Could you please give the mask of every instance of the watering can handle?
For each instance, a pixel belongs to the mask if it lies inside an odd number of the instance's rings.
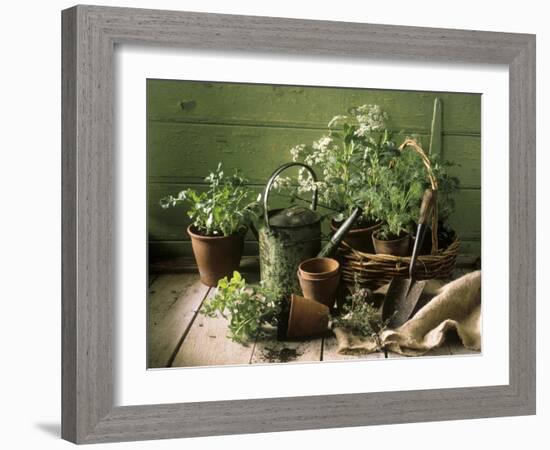
[[[282,165],[275,170],[270,177],[264,189],[263,196],[263,205],[265,226],[270,229],[268,213],[268,197],[272,186],[277,177],[285,170],[291,167],[295,166],[299,166],[304,168],[309,171],[312,177],[315,184],[311,206],[312,210],[316,210],[317,205],[318,193],[318,189],[316,184],[317,180],[316,174],[310,166],[306,164],[298,162],[290,162]]]

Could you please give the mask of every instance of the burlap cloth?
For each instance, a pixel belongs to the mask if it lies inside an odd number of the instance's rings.
[[[435,280],[431,280],[426,285],[424,293],[434,297],[424,306],[407,322],[395,330],[386,330],[381,333],[379,338],[365,338],[354,335],[341,328],[333,329],[338,342],[338,352],[344,354],[354,354],[369,353],[385,349],[389,351],[408,356],[418,356],[442,345],[451,330],[455,330],[462,343],[466,348],[479,351],[481,347],[481,271],[475,271],[467,274],[445,285]]]

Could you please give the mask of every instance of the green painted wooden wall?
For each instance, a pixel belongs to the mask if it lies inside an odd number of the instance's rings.
[[[381,105],[390,116],[389,127],[394,131],[418,135],[424,148],[428,150],[435,98],[441,99],[441,152],[444,158],[459,164],[451,170],[461,180],[461,188],[456,198],[456,210],[450,221],[462,239],[462,253],[480,255],[481,199],[480,193],[481,95],[470,94],[375,90],[363,89],[241,84],[149,79],[147,83],[147,144],[149,253],[151,258],[192,255],[190,244],[185,229],[189,222],[183,206],[164,210],[159,205],[159,198],[193,185],[199,190],[203,185],[203,178],[221,161],[226,169],[240,168],[259,192],[272,171],[281,164],[290,160],[289,149],[296,144],[313,142],[326,132],[327,123],[334,115],[345,113],[350,107],[368,103]],[[258,248],[252,237],[248,235],[244,254],[255,254]]]

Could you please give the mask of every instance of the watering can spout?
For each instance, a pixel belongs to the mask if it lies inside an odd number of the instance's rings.
[[[317,257],[327,257],[331,256],[341,241],[358,218],[362,213],[362,209],[357,206],[346,220],[338,229],[333,235],[330,240],[318,254]]]

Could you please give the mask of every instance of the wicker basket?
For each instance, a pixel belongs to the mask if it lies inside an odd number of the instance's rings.
[[[354,249],[342,241],[338,252],[342,261],[342,275],[346,284],[352,284],[356,281],[365,287],[375,289],[387,283],[394,277],[409,277],[408,270],[411,257],[402,257],[390,255],[365,253]],[[431,254],[418,256],[415,274],[418,279],[444,278],[449,277],[455,266],[460,244],[458,237],[445,249],[439,249],[437,234],[438,217],[437,204],[433,209],[431,227],[431,237],[432,241]],[[432,189],[436,191],[438,187],[437,182],[433,174],[429,159],[417,142],[407,138],[399,148],[400,150],[411,149],[417,153],[422,160],[428,176]]]

